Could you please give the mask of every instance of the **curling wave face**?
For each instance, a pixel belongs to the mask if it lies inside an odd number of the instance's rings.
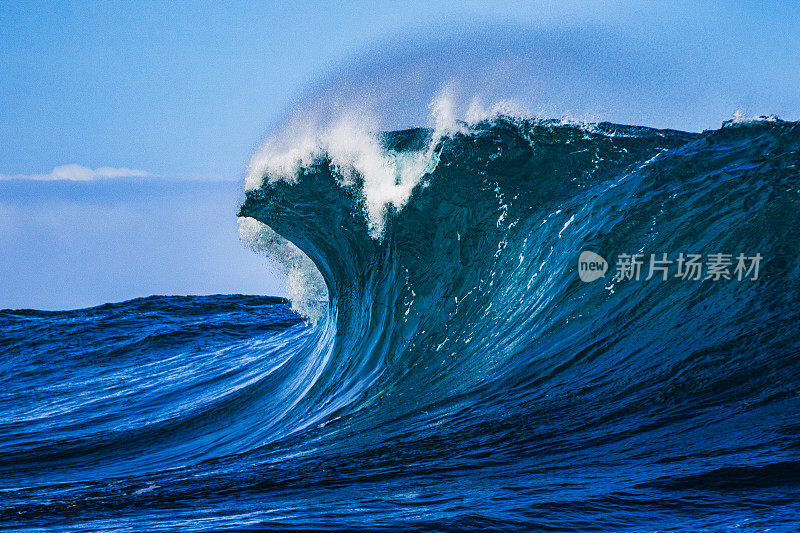
[[[263,527],[401,529],[643,530],[727,531],[734,527],[791,531],[800,523],[800,475],[798,410],[800,255],[800,124],[770,119],[732,122],[719,130],[695,133],[608,124],[587,125],[499,116],[463,123],[351,138],[344,145],[337,134],[314,135],[299,151],[278,153],[269,146],[254,157],[240,214],[244,239],[283,258],[295,284],[295,308],[314,320],[302,320],[282,301],[233,296],[175,300],[161,297],[65,313],[3,312],[0,322],[15,371],[0,399],[3,421],[2,518],[16,525],[48,527],[59,521],[79,530],[133,524],[135,529],[234,530]],[[577,257],[587,249],[611,260],[624,254],[739,254],[763,256],[758,279],[616,279],[611,271],[596,283],[581,282]],[[64,339],[92,339],[93,348],[63,346],[53,333]],[[18,381],[32,392],[20,399]]]

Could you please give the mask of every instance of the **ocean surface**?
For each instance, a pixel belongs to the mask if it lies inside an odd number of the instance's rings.
[[[441,131],[415,128],[344,146],[333,138],[289,159],[266,153],[254,158],[240,215],[248,245],[283,258],[289,277],[293,301],[263,296],[155,296],[71,311],[4,310],[0,319],[0,531],[78,532],[314,530],[461,531],[791,532],[800,528],[800,123],[769,118],[731,121],[718,130],[693,133],[609,124],[583,124],[499,116]]]

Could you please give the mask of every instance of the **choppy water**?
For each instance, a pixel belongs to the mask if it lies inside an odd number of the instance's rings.
[[[284,300],[256,296],[154,297],[66,312],[0,311],[0,523],[6,531],[239,531],[263,529],[577,531],[795,531],[800,523],[800,311],[800,124],[757,120],[699,134],[604,124],[589,126],[548,121],[495,118],[443,136],[424,128],[384,135],[379,171],[396,176],[395,183],[375,182],[368,157],[352,157],[354,172],[332,153],[322,153],[251,184],[239,215],[258,220],[295,244],[313,261],[327,288],[328,301],[316,306],[316,323],[302,320]],[[607,275],[589,284],[578,279],[578,256],[587,249],[609,260]],[[703,269],[700,281],[678,277],[678,255],[700,254]],[[623,254],[643,255],[640,279],[615,279]],[[707,278],[712,254],[731,254],[727,275]],[[736,272],[737,256],[762,257],[758,272]],[[666,272],[648,278],[650,254],[673,261]]]

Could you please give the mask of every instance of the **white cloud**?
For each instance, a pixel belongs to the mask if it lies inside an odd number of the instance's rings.
[[[100,179],[134,177],[147,177],[151,175],[147,172],[135,169],[123,168],[101,167],[94,170],[88,167],[76,164],[70,164],[55,167],[50,173],[44,174],[24,174],[14,175],[0,174],[0,180],[12,180],[10,179],[47,181],[58,180],[81,181],[91,181]]]

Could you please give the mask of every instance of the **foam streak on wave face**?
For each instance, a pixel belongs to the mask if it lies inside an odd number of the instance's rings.
[[[341,177],[343,186],[354,186],[363,179],[362,191],[371,232],[374,238],[380,238],[383,232],[387,208],[390,204],[397,209],[402,209],[422,177],[438,164],[437,145],[443,137],[467,130],[467,124],[455,119],[453,91],[445,90],[430,105],[435,127],[430,143],[423,150],[398,153],[384,148],[377,134],[379,120],[372,114],[361,110],[344,113],[328,125],[319,126],[318,121],[307,118],[290,121],[278,134],[270,136],[251,159],[246,180],[246,190],[258,189],[265,180],[295,182],[301,169],[326,156]],[[518,113],[518,108],[505,104],[497,104],[487,111],[474,100],[465,118],[472,124],[492,115]]]

